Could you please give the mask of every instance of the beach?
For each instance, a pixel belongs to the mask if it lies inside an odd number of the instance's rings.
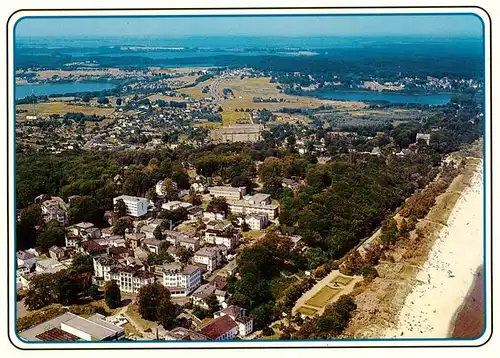
[[[477,270],[483,263],[483,193],[482,162],[478,167],[471,181],[470,186],[463,191],[448,220],[447,225],[442,228],[430,252],[426,262],[419,271],[416,277],[416,283],[411,292],[407,297],[394,326],[388,329],[383,336],[387,338],[447,338],[451,336],[458,312],[462,312],[461,308],[470,307],[463,302],[475,291],[471,288],[475,282]]]

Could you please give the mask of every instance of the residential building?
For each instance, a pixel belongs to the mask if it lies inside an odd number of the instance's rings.
[[[232,305],[214,314],[214,318],[221,317],[225,317],[225,316],[229,317],[237,324],[238,328],[238,332],[239,336],[244,337],[248,335],[253,332],[253,324],[254,318],[246,315],[246,310],[242,308],[237,306]]]
[[[238,335],[239,329],[238,325],[230,316],[224,315],[213,320],[204,325],[200,328],[200,332],[204,335],[208,337],[213,340],[229,340],[233,339]]]
[[[204,212],[202,208],[200,207],[192,207],[187,210],[187,219],[190,220],[196,220],[203,215]]]
[[[279,212],[279,205],[271,203],[271,199],[269,195],[265,194],[256,194],[252,196],[245,196],[244,200],[232,201],[228,201],[230,212],[237,214],[258,214],[267,215],[269,219],[273,220],[278,216]]]
[[[115,205],[117,201],[121,199],[125,203],[126,209],[126,215],[128,215],[136,218],[141,217],[147,214],[149,204],[149,200],[145,198],[126,195],[121,195],[113,199],[113,204]]]
[[[226,219],[226,213],[222,211],[211,210],[207,210],[203,212],[203,217],[204,219],[213,220],[222,220]]]
[[[35,264],[37,260],[35,255],[29,252],[25,251],[17,251],[16,254],[17,261],[17,265],[20,266],[24,265],[30,267],[30,268]]]
[[[164,181],[160,180],[161,181],[158,181],[155,187],[155,188],[157,195],[162,196],[166,196],[167,194],[167,188],[164,184]],[[174,190],[177,190],[177,182],[176,184],[173,180],[172,182],[172,186]]]
[[[299,188],[300,187],[300,183],[292,179],[284,178],[282,181],[282,186],[288,188],[292,190],[295,190]]]
[[[233,227],[231,223],[224,221],[212,221],[207,224],[207,228],[205,232],[205,241],[210,244],[222,245],[226,246],[229,250],[233,250],[238,245],[239,239],[239,233],[235,232]]]
[[[169,201],[169,202],[162,204],[162,209],[169,211],[172,211],[178,209],[183,208],[187,209],[193,206],[191,203],[179,201]]]
[[[158,254],[161,246],[164,241],[158,240],[154,238],[147,238],[143,240],[142,245],[146,248],[151,252]]]
[[[167,331],[165,336],[165,340],[191,340],[196,341],[205,340],[209,340],[210,338],[206,336],[199,332],[196,332],[192,330],[182,327],[177,327],[169,331]]]
[[[122,262],[118,259],[107,256],[102,256],[100,257],[94,257],[93,261],[94,267],[94,282],[101,287],[111,280],[115,280],[121,291],[132,293],[137,293],[141,287],[154,282],[154,278],[153,274],[145,270],[144,266],[135,264],[135,262],[126,260]]]
[[[428,146],[430,143],[430,139],[431,135],[430,134],[418,133],[417,132],[416,138],[416,142],[417,144],[419,140],[423,140]]]
[[[210,296],[214,295],[219,303],[222,307],[226,307],[227,305],[225,301],[227,294],[227,292],[222,290],[217,289],[217,287],[209,283],[199,286],[192,294],[191,299],[193,304],[201,307],[206,309],[210,309],[206,301]]]
[[[75,250],[74,249],[70,249],[66,247],[61,248],[55,245],[51,247],[50,247],[48,251],[50,257],[55,260],[60,261],[67,259],[71,257],[71,252]]]
[[[261,230],[267,227],[268,223],[268,218],[266,214],[250,214],[245,217],[245,221],[251,230]]]
[[[128,243],[131,249],[135,250],[137,248],[141,246],[143,241],[146,237],[147,236],[143,233],[126,233],[125,235],[125,239]]]
[[[107,251],[106,247],[101,245],[97,242],[94,240],[88,240],[90,241],[86,241],[82,242],[82,245],[80,249],[80,252],[85,252],[93,256],[98,255],[105,254]]]
[[[198,238],[192,237],[180,232],[176,231],[167,230],[165,231],[166,241],[175,246],[181,246],[194,251],[198,250],[200,246],[200,241]]]
[[[209,247],[205,246],[196,251],[193,257],[193,262],[199,264],[203,265],[206,271],[211,272],[217,268],[221,264],[222,260],[222,256],[220,251],[217,246],[213,247]]]
[[[182,265],[179,263],[170,263],[163,266],[163,285],[168,288],[173,297],[185,297],[201,285],[201,270],[199,267],[191,265]]]
[[[46,223],[52,220],[56,220],[59,224],[59,225],[64,226],[68,224],[67,213],[66,207],[64,201],[60,198],[56,197],[52,197],[51,199],[43,201],[41,205],[42,214]]]
[[[49,259],[40,260],[36,262],[35,267],[35,271],[38,273],[53,273],[66,269],[67,267],[58,261],[52,258],[47,258]]]
[[[30,342],[36,342],[41,341],[52,342],[91,341],[110,341],[119,340],[124,338],[124,329],[107,321],[104,316],[97,313],[87,318],[83,318],[69,312],[64,313],[64,314],[23,331],[19,332],[20,337],[24,340]]]
[[[196,182],[191,185],[191,187],[195,192],[196,193],[204,194],[205,193],[207,189],[207,185],[205,184]]]
[[[240,200],[246,193],[246,187],[236,187],[236,188],[228,186],[216,186],[212,187],[209,187],[208,189],[211,196],[216,197],[223,197],[227,199],[225,200]]]

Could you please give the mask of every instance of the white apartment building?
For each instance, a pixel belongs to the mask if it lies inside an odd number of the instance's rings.
[[[268,219],[267,215],[263,214],[252,214],[245,217],[245,221],[251,230],[261,230],[268,226]]]
[[[201,270],[199,267],[192,265],[186,265],[184,266],[179,263],[170,263],[163,266],[163,284],[170,292],[173,297],[186,297],[197,288],[201,285]]]
[[[228,202],[230,211],[233,213],[238,213],[246,215],[249,214],[256,214],[267,215],[269,219],[273,220],[278,216],[279,212],[279,205],[271,203],[271,199],[269,195],[265,194],[256,194],[252,196],[245,196],[243,199],[245,200],[232,201]]]
[[[238,187],[236,188],[228,186],[215,186],[213,187],[209,187],[208,189],[211,196],[216,197],[224,197],[228,200],[240,200],[246,193],[246,187]]]
[[[115,280],[121,291],[132,293],[137,293],[140,289],[142,287],[149,284],[154,283],[154,275],[144,270],[144,266],[132,265],[125,265],[120,263],[115,259],[105,256],[93,257],[94,270],[96,281],[99,286],[104,286],[108,281]]]
[[[113,199],[113,204],[115,205],[117,201],[121,199],[125,203],[126,207],[126,215],[134,217],[141,217],[147,214],[149,202],[149,200],[145,198],[125,195],[118,196]]]
[[[211,272],[217,268],[221,264],[222,260],[222,256],[220,250],[216,247],[204,247],[195,252],[193,258],[193,262],[205,265],[208,272]]]
[[[177,209],[182,208],[188,209],[193,206],[191,203],[178,201],[169,201],[169,202],[162,204],[162,209],[169,211],[172,211]]]

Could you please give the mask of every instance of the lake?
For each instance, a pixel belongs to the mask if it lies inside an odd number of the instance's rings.
[[[325,92],[318,92],[314,93],[314,97],[333,100],[358,101],[387,101],[391,103],[408,104],[440,105],[444,105],[450,102],[451,98],[451,94],[438,94],[416,95],[408,95],[396,93],[379,92],[371,91],[333,91],[329,92],[323,91]]]
[[[16,99],[21,99],[26,97],[32,95],[32,90],[36,96],[44,95],[59,94],[82,92],[88,92],[105,90],[114,88],[115,84],[108,82],[69,82],[67,83],[56,83],[36,84],[16,85],[15,94]]]

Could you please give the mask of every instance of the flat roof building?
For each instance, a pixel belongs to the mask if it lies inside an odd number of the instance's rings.
[[[133,217],[140,217],[146,215],[148,210],[149,202],[147,198],[138,197],[126,195],[121,195],[113,199],[113,204],[115,205],[117,201],[121,199],[125,203],[126,207],[126,215],[129,215]]]

